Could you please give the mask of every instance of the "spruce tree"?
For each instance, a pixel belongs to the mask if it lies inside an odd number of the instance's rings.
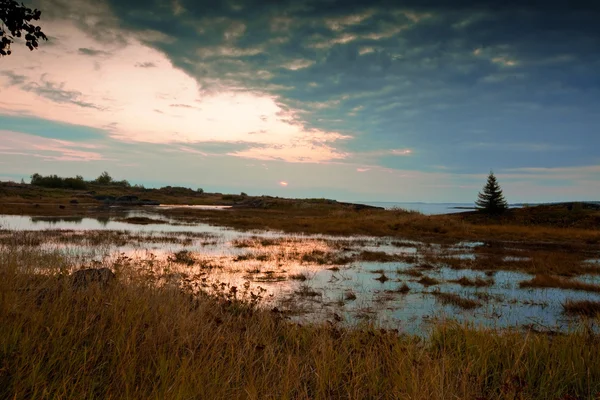
[[[508,208],[507,202],[504,197],[501,189],[493,172],[490,172],[487,182],[483,189],[483,192],[478,193],[478,199],[475,203],[478,209],[483,212],[490,214],[500,214]]]

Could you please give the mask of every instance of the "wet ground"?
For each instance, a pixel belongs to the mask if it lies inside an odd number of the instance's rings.
[[[540,330],[563,330],[574,324],[574,319],[563,314],[563,303],[569,300],[600,300],[600,293],[588,290],[569,290],[558,288],[521,288],[519,284],[535,276],[515,269],[505,270],[499,268],[473,269],[474,262],[486,255],[486,242],[464,242],[447,245],[419,242],[395,238],[353,237],[338,237],[322,235],[296,235],[260,231],[244,232],[202,224],[189,225],[178,223],[160,214],[144,211],[119,212],[103,219],[83,218],[54,218],[15,216],[0,216],[0,244],[24,249],[34,247],[66,257],[74,269],[100,265],[112,268],[135,268],[142,266],[155,268],[169,284],[193,284],[208,291],[217,286],[242,288],[245,284],[255,293],[261,293],[263,306],[282,312],[295,321],[328,321],[341,324],[352,324],[368,321],[403,332],[422,334],[432,322],[448,318],[496,328],[528,326]],[[504,254],[493,253],[494,257],[512,265],[529,260],[516,245]],[[591,273],[574,277],[589,284],[600,284],[600,274]],[[600,255],[588,257],[584,262],[600,269]],[[144,221],[139,224],[125,221]]]

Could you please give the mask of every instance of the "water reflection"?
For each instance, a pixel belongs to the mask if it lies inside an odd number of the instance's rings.
[[[50,226],[55,226],[58,222],[63,222],[75,224],[81,224],[83,217],[76,216],[58,217],[50,217],[36,216],[34,217],[30,217],[30,219],[33,224],[42,223],[46,223],[52,225]]]
[[[538,327],[564,329],[573,321],[562,314],[562,304],[567,300],[600,300],[600,294],[562,289],[521,289],[518,282],[531,279],[532,275],[515,271],[480,271],[469,269],[470,262],[476,259],[475,252],[484,244],[480,242],[464,242],[449,246],[386,238],[288,234],[277,232],[242,232],[204,224],[174,225],[167,218],[144,211],[132,211],[101,218],[0,216],[0,247],[39,248],[68,259],[73,268],[89,266],[92,262],[114,268],[141,268],[150,265],[160,271],[162,278],[174,284],[194,280],[209,291],[212,284],[223,282],[240,288],[248,281],[253,289],[265,288],[264,306],[285,310],[293,321],[332,321],[343,324],[352,324],[365,320],[410,333],[423,333],[432,322],[446,317],[492,327],[508,327],[534,324]],[[115,220],[141,216],[152,218],[159,221],[148,225],[137,225]],[[444,295],[457,295],[463,303],[470,302],[475,306],[466,309],[460,304],[446,301]],[[600,284],[599,275],[584,275],[580,280]],[[481,287],[464,285],[478,280],[486,283]],[[429,262],[435,254],[439,255],[438,262]],[[595,264],[597,260],[592,258],[588,263]]]

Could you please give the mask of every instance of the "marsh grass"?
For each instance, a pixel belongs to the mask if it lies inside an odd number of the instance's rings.
[[[563,305],[563,310],[565,314],[576,315],[592,318],[600,315],[600,301],[584,300],[574,301],[576,300],[567,300]]]
[[[419,283],[426,287],[436,285],[440,283],[437,279],[431,277],[425,276],[422,277],[422,278],[417,281]]]
[[[116,221],[121,222],[140,225],[159,224],[163,224],[167,223],[167,221],[146,217],[128,217],[126,218],[120,218],[116,219]]]
[[[396,254],[391,254],[381,251],[371,251],[363,250],[354,258],[358,261],[373,262],[380,262],[384,263],[397,261],[401,261],[405,260],[408,256]]]
[[[307,273],[299,273],[295,274],[292,274],[288,276],[290,280],[305,281],[309,279],[309,278]]]
[[[585,259],[596,256],[600,249],[593,246],[563,243],[559,245],[555,243],[548,243],[525,242],[512,243],[510,247],[496,242],[494,247],[484,246],[479,246],[471,250],[455,253],[451,253],[446,250],[425,249],[421,252],[423,258],[427,263],[435,265],[443,265],[452,269],[469,269],[487,271],[507,270],[518,271],[534,274],[539,273],[566,276],[575,276],[581,274],[600,274],[600,266],[584,262]],[[461,257],[459,256],[473,254],[475,258]]]
[[[307,263],[313,263],[319,265],[345,265],[350,263],[354,260],[353,257],[347,256],[342,253],[344,252],[330,252],[316,249],[309,252],[305,253],[301,256],[301,261]]]
[[[478,277],[474,279],[470,279],[470,278],[464,276],[460,278],[453,280],[449,280],[448,282],[456,283],[462,285],[460,286],[475,287],[487,287],[491,286],[495,283],[493,279],[483,279]]]
[[[441,303],[453,305],[466,310],[473,309],[481,306],[481,303],[475,300],[466,298],[454,293],[444,293],[437,291],[431,293],[443,302]]]
[[[103,290],[94,284],[81,291],[70,290],[64,271],[71,267],[55,256],[4,248],[0,254],[0,398],[33,398],[177,399],[196,398],[225,399],[336,399],[397,398],[426,399],[468,398],[505,399],[593,398],[600,393],[600,339],[587,329],[554,336],[507,331],[501,332],[448,323],[435,325],[427,339],[402,335],[367,324],[352,328],[342,328],[328,324],[294,324],[285,320],[279,312],[257,309],[259,295],[241,288],[224,285],[211,295],[200,292],[193,296],[186,286],[158,285],[157,271],[153,271],[150,264],[142,268],[116,268],[118,283]],[[40,260],[46,260],[47,273],[39,276],[32,267]]]
[[[166,216],[207,222],[216,225],[227,226],[241,230],[264,229],[283,231],[289,233],[344,235],[357,235],[398,237],[403,239],[448,242],[459,240],[528,241],[563,243],[580,243],[586,245],[596,245],[600,243],[600,231],[592,223],[580,228],[571,228],[564,226],[555,226],[550,223],[537,225],[525,224],[520,219],[509,222],[494,218],[481,220],[466,215],[442,215],[430,216],[398,210],[355,210],[345,207],[322,204],[316,207],[305,208],[292,206],[276,207],[269,209],[237,209],[226,212],[203,210],[193,210],[186,212],[174,209],[161,211]]]
[[[349,290],[347,291],[346,291],[344,295],[344,299],[347,300],[351,301],[356,300],[357,296],[356,295],[353,291]]]
[[[414,267],[406,269],[397,269],[396,273],[415,277],[421,277],[423,276],[423,272],[418,268]]]
[[[390,279],[390,278],[387,277],[384,272],[381,272],[379,277],[375,278],[374,279],[382,283],[384,283]]]
[[[391,291],[389,292],[396,293],[405,294],[409,292],[410,291],[410,287],[405,283],[402,284],[402,285]]]
[[[176,252],[171,255],[167,258],[168,261],[189,266],[191,266],[197,263],[197,260],[193,253],[187,250],[182,250],[177,252]]]
[[[13,246],[29,246],[33,247],[45,244],[62,244],[86,246],[96,246],[105,245],[122,246],[139,244],[158,243],[167,243],[187,245],[191,244],[194,239],[200,240],[202,244],[208,243],[215,244],[218,236],[210,233],[194,232],[175,232],[171,233],[165,232],[158,234],[139,232],[131,232],[116,230],[85,230],[87,231],[63,229],[59,230],[24,231],[4,230],[0,230],[0,245]]]
[[[557,288],[582,291],[596,292],[600,292],[600,285],[596,284],[588,283],[556,276],[541,274],[539,274],[530,280],[520,282],[518,287],[525,288]]]

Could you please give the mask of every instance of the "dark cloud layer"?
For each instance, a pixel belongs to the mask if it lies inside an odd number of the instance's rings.
[[[242,1],[204,2],[192,0],[108,0],[111,18],[102,18],[102,24],[87,27],[99,38],[123,37],[123,29],[134,34],[147,44],[165,53],[176,66],[196,78],[204,91],[216,90],[225,85],[276,96],[282,107],[298,110],[309,126],[352,134],[357,139],[349,142],[350,150],[359,152],[381,148],[410,147],[434,164],[465,166],[465,157],[470,157],[471,166],[514,165],[542,166],[557,156],[548,152],[538,152],[517,161],[500,152],[473,151],[472,143],[552,142],[559,146],[575,142],[588,144],[571,163],[585,164],[598,161],[599,137],[592,132],[600,123],[600,73],[600,2],[537,1],[409,0],[400,2],[380,0]],[[404,162],[392,157],[386,161],[391,167]],[[55,88],[46,88],[56,97]]]

